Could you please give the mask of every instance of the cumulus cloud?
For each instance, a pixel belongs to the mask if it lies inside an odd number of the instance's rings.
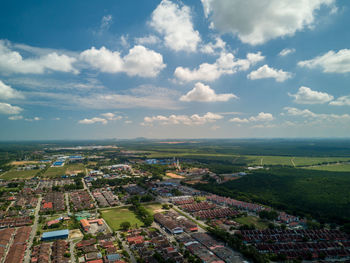
[[[272,114],[270,113],[261,112],[256,116],[252,116],[248,119],[249,118],[240,118],[236,117],[229,120],[230,122],[239,123],[237,124],[242,124],[252,122],[268,122],[274,120],[274,118]]]
[[[296,50],[293,48],[286,48],[282,50],[281,50],[279,54],[279,56],[286,56],[295,52]]]
[[[15,116],[11,116],[7,119],[12,120],[19,120],[23,119],[23,116],[19,115],[13,115]]]
[[[241,41],[253,45],[262,44],[272,39],[287,36],[292,36],[298,31],[309,28],[314,24],[316,11],[323,6],[328,7],[332,10],[334,6],[335,0],[202,0],[205,14],[212,22],[214,27],[224,33],[232,33],[238,36]]]
[[[215,43],[211,42],[207,44],[202,46],[200,50],[201,50],[201,52],[208,54],[213,54],[217,51],[215,50],[221,50],[221,51],[225,50],[226,46],[226,42],[221,39],[220,37],[216,37],[215,39]]]
[[[137,45],[132,48],[126,56],[121,57],[120,53],[116,51],[112,51],[104,47],[97,49],[94,46],[90,49],[83,51],[80,55],[80,59],[86,62],[92,67],[101,71],[101,72],[112,73],[124,72],[130,76],[153,77],[157,76],[162,69],[167,66],[163,63],[163,59],[162,55],[152,50],[150,50],[141,45]]]
[[[230,122],[239,123],[249,123],[249,120],[246,118],[240,118],[236,117],[234,118],[233,118],[229,120]]]
[[[336,52],[331,50],[323,55],[314,58],[310,60],[307,60],[298,62],[298,66],[302,67],[306,67],[312,69],[316,68],[320,68],[326,73],[346,73],[350,72],[350,49],[343,49]]]
[[[294,102],[300,104],[323,104],[331,101],[335,98],[333,96],[327,93],[315,91],[310,89],[310,88],[301,86],[303,87],[300,87],[297,93],[296,94],[292,94],[288,93],[289,96],[294,98]]]
[[[34,57],[30,58],[23,58],[21,54],[17,51],[12,50],[11,42],[0,40],[0,72],[7,74],[17,73],[22,74],[42,74],[48,71],[52,71],[69,72],[77,74],[79,71],[74,68],[73,64],[77,59],[73,57],[68,56],[64,54],[59,54],[56,52],[52,52],[47,54]]]
[[[108,121],[106,119],[97,117],[95,117],[90,119],[86,118],[82,120],[79,120],[78,123],[83,124],[91,124],[100,123],[104,124],[104,125],[108,123]]]
[[[199,83],[196,83],[194,88],[186,94],[180,97],[180,101],[189,102],[195,101],[200,102],[225,102],[231,99],[236,98],[237,98],[237,96],[231,93],[221,94],[216,94],[216,92],[208,86],[203,84],[204,83],[197,82]]]
[[[300,109],[292,107],[285,107],[284,109],[286,113],[285,114],[289,116],[300,117],[306,118],[309,119],[316,119],[320,121],[349,121],[350,119],[350,115],[348,114],[323,114],[315,113],[311,111],[308,109]]]
[[[116,120],[120,120],[124,117],[120,116],[118,116],[113,113],[109,112],[108,113],[104,113],[100,115],[106,118],[106,119],[112,121]]]
[[[135,38],[135,43],[136,43],[140,45],[145,45],[150,44],[148,45],[156,44],[160,42],[160,40],[157,36],[151,35],[147,36],[138,38]]]
[[[178,51],[184,51],[193,52],[197,50],[197,47],[201,40],[199,32],[195,30],[193,26],[192,21],[191,11],[189,7],[185,5],[179,6],[179,5],[168,0],[163,0],[152,13],[150,24],[156,31],[164,36],[164,41],[166,46],[173,50]]]
[[[10,104],[6,103],[4,103],[0,102],[0,114],[4,114],[13,115],[19,114],[23,109],[17,106],[14,106]]]
[[[201,116],[197,114],[194,114],[190,116],[186,115],[175,115],[165,116],[161,115],[149,117],[145,117],[143,123],[142,121],[141,125],[146,126],[151,126],[155,123],[158,123],[162,125],[185,125],[189,126],[194,125],[203,125],[207,123],[211,123],[224,118],[223,117],[222,115],[209,112]]]
[[[281,70],[279,70],[272,68],[265,64],[265,65],[254,71],[253,71],[247,75],[247,78],[252,80],[269,78],[273,78],[278,82],[283,82],[288,79],[292,77],[292,74],[288,72],[286,72],[280,69]]]
[[[24,98],[23,94],[12,88],[10,87],[12,86],[7,85],[0,80],[0,99],[19,99]]]
[[[99,117],[94,117],[90,119],[88,118],[82,119],[84,120],[79,120],[78,123],[83,124],[91,124],[100,123],[105,125],[110,121],[115,121],[120,120],[124,117],[120,116],[117,116],[116,114],[109,112],[105,113],[99,114],[104,117],[103,118]]]
[[[251,66],[264,59],[264,56],[261,55],[261,52],[255,53],[248,53],[246,59],[236,59],[232,53],[222,52],[217,60],[213,64],[205,63],[201,64],[198,69],[192,69],[180,67],[177,67],[174,73],[175,77],[181,81],[187,82],[194,81],[213,81],[219,78],[223,75],[233,74],[240,71],[248,70]]]
[[[335,100],[330,102],[329,104],[335,106],[350,106],[350,96],[344,96],[340,97]]]

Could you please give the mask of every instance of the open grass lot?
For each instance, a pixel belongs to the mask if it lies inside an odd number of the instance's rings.
[[[156,204],[151,204],[143,205],[152,215],[156,213],[164,211],[162,208],[162,205],[158,203],[154,203]]]
[[[85,168],[83,164],[79,163],[75,164],[67,164],[62,167],[52,167],[48,168],[46,172],[43,175],[43,177],[48,177],[52,178],[56,177],[60,177],[70,172],[79,171],[85,172]]]
[[[193,150],[185,149],[170,149],[167,151],[162,150],[161,152],[151,151],[149,155],[146,156],[149,158],[169,158],[176,157],[181,158],[198,159],[202,159],[212,158],[216,160],[221,160],[230,161],[233,165],[237,164],[256,165],[273,165],[296,166],[305,166],[316,165],[324,163],[339,162],[343,162],[350,161],[350,157],[304,157],[282,156],[276,156],[248,155],[226,154],[213,153],[203,152]]]
[[[236,221],[236,222],[244,225],[253,225],[258,229],[263,230],[261,229],[265,229],[269,226],[264,222],[262,222],[259,218],[252,216],[248,216],[246,217],[240,217],[233,220]]]
[[[350,172],[350,164],[331,164],[329,165],[312,166],[306,167],[305,168],[313,170],[326,171],[344,172]]]
[[[130,222],[133,227],[137,224],[138,228],[139,227],[143,225],[143,222],[138,219],[134,213],[127,208],[125,207],[122,207],[118,208],[114,208],[103,210],[101,212],[103,218],[107,223],[113,230],[119,230],[120,228],[120,224],[124,222]]]
[[[26,179],[30,178],[35,177],[40,170],[36,169],[37,170],[18,171],[15,169],[13,169],[9,171],[4,173],[0,176],[0,178],[5,180],[18,179]]]

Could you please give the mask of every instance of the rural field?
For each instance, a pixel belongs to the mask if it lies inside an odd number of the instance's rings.
[[[350,172],[350,164],[348,163],[346,164],[332,164],[326,165],[312,166],[306,167],[307,169],[323,171],[327,171],[342,172]]]
[[[69,164],[65,165],[62,167],[52,167],[48,168],[44,174],[43,173],[42,177],[51,177],[49,178],[59,177],[63,175],[68,174],[75,171],[78,172],[78,171],[85,172],[85,168],[83,164],[77,163],[79,164]]]
[[[15,169],[13,169],[9,171],[4,173],[0,176],[0,179],[6,180],[17,179],[28,179],[36,176],[37,174],[40,170],[36,169],[34,170],[18,171]]]

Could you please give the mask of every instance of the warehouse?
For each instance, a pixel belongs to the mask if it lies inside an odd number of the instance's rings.
[[[62,230],[47,232],[43,233],[41,240],[44,241],[60,239],[64,239],[68,238],[69,232],[69,230],[67,229],[63,230]]]

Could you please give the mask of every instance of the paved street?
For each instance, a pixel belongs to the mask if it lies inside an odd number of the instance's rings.
[[[27,247],[23,263],[29,263],[30,261],[31,248],[38,228],[39,214],[42,198],[41,194],[38,199],[38,203],[36,207],[34,216],[35,216],[34,222],[32,226],[32,230],[30,235],[29,240],[27,244]]]

